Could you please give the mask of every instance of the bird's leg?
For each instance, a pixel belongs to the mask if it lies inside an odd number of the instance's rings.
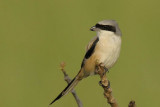
[[[107,74],[105,73],[110,71],[108,69],[108,67],[107,69],[103,63],[99,63],[99,60],[96,61],[96,62],[96,66],[95,69],[96,67],[96,72],[94,73],[98,74],[99,73],[99,69],[103,69],[104,73],[103,71],[103,75]]]
[[[105,72],[109,72],[108,67],[107,69],[103,63],[100,63],[99,66],[104,69],[105,73],[104,71],[103,75],[107,73]]]

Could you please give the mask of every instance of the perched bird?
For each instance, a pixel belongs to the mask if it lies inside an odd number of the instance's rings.
[[[118,25],[116,21],[112,20],[105,20],[98,22],[96,25],[90,28],[91,31],[96,31],[97,34],[89,43],[86,50],[86,53],[82,62],[81,67],[81,68],[78,73],[75,77],[61,93],[50,103],[50,105],[52,104],[63,96],[67,94],[76,86],[79,81],[91,75],[94,75],[96,71],[96,66],[97,60],[105,66],[105,68],[109,69],[114,65],[118,58],[120,53],[121,43],[121,32]]]

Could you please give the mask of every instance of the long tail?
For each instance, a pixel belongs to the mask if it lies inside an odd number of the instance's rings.
[[[77,85],[80,80],[79,77],[78,79],[78,74],[68,85],[55,99],[48,105],[51,105],[52,104],[63,96],[67,94]],[[77,73],[79,74],[81,72]],[[81,71],[81,70],[80,69],[80,71]]]

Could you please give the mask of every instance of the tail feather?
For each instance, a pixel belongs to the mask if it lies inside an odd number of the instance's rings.
[[[79,81],[77,77],[77,75],[68,85],[55,99],[48,105],[51,105],[52,104],[63,96],[67,94],[76,86]]]

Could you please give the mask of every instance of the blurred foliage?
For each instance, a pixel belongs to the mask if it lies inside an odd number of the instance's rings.
[[[160,22],[160,6],[159,8],[160,1],[156,0],[121,0],[117,1],[111,0],[45,0],[0,0],[0,107],[47,107],[50,102],[61,92],[66,85],[65,81],[63,79],[63,75],[59,68],[59,63],[64,60],[67,64],[66,70],[70,77],[74,77],[77,73],[80,67],[81,62],[85,53],[85,47],[90,39],[97,33],[93,32],[89,32],[89,28],[99,21],[106,19],[114,19],[118,22],[123,34],[122,38],[123,40],[121,54],[117,63],[110,71],[108,75],[111,82],[111,86],[113,90],[113,93],[121,107],[127,106],[130,100],[135,100],[138,107],[156,107],[160,106],[159,98],[160,96],[160,84],[159,86],[160,78],[159,79],[160,71]],[[77,92],[85,107],[106,107],[107,103],[103,96],[103,91],[99,85],[98,87],[99,76],[93,76],[81,81],[76,88]],[[71,94],[69,94],[54,104],[55,107],[75,107],[77,106]]]

